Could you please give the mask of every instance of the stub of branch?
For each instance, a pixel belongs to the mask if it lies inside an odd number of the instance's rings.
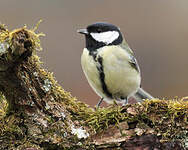
[[[157,150],[170,149],[188,149],[188,102],[186,98],[173,100],[147,100],[143,103],[129,104],[123,107],[117,106],[111,106],[94,110],[82,102],[78,101],[62,88],[53,77],[53,74],[42,68],[38,57],[36,54],[37,49],[40,49],[40,44],[39,35],[33,31],[37,29],[30,30],[25,27],[11,31],[7,30],[4,25],[0,25],[0,149],[16,149],[20,150],[27,149],[47,149],[51,150],[62,149],[126,149],[130,150],[153,149]]]
[[[28,57],[31,56],[32,53],[38,49],[40,49],[40,43],[39,36],[42,34],[36,34],[31,30],[29,30],[25,27],[18,29],[14,30],[11,32],[10,32],[6,29],[4,25],[1,25],[0,28],[1,35],[0,38],[0,71],[5,71],[9,68],[22,61]]]

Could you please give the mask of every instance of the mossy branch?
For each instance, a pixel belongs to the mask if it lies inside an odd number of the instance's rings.
[[[56,81],[51,73],[41,67],[39,58],[36,54],[37,50],[41,49],[39,37],[43,34],[37,34],[33,31],[37,29],[30,30],[25,27],[11,31],[7,30],[4,25],[0,25],[0,149],[28,149],[26,148],[55,150],[60,149],[142,149],[147,148],[154,149],[188,149],[188,102],[186,98],[173,100],[147,100],[143,103],[129,104],[123,107],[114,105],[106,108],[102,108],[95,110],[89,107],[82,102],[78,101],[62,88]]]

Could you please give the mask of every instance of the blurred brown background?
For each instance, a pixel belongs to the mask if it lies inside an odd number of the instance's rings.
[[[188,95],[188,41],[188,0],[182,0],[118,0],[97,0],[93,1],[85,0],[29,0],[19,0],[15,1],[11,0],[0,0],[0,21],[8,26],[10,30],[16,28],[21,27],[26,23],[31,29],[40,19],[44,19],[42,23],[39,27],[39,31],[44,32],[47,36],[41,39],[42,43],[43,51],[38,53],[43,61],[46,68],[53,72],[61,85],[68,91],[69,91],[80,100],[84,101],[93,106],[99,99],[89,86],[82,72],[80,62],[80,58],[85,42],[84,37],[76,33],[76,29],[85,27],[89,24],[100,21],[110,22],[111,23],[119,26],[122,32],[124,33],[129,44],[134,51],[140,65],[142,76],[142,86],[154,96],[162,98],[173,98],[176,96],[180,96],[180,97]]]

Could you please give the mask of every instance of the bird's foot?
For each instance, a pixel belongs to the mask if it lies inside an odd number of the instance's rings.
[[[95,108],[98,109],[103,101],[104,98],[101,98],[98,102]]]
[[[128,103],[128,98],[124,98],[122,101],[122,106],[126,106]]]

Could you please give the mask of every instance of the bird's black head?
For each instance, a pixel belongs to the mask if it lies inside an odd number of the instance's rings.
[[[104,46],[111,45],[118,45],[122,43],[123,39],[122,35],[119,28],[114,25],[107,23],[97,23],[89,25],[86,29],[82,29],[78,30],[78,32],[85,35],[86,39],[86,48],[90,51],[95,51],[95,50]]]

